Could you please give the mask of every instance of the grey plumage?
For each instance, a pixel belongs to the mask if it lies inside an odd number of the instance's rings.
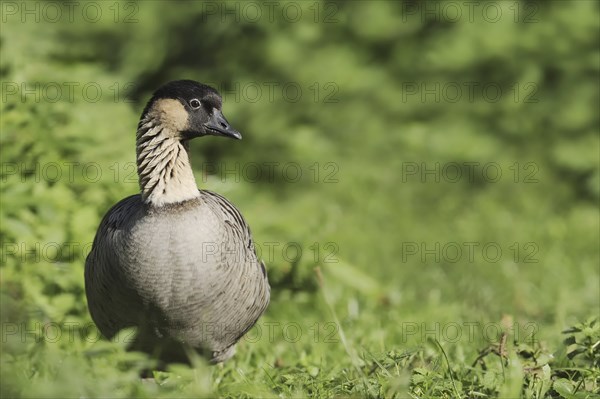
[[[166,361],[187,361],[184,347],[193,348],[215,362],[221,362],[233,355],[235,343],[252,327],[268,305],[270,292],[264,264],[258,261],[249,227],[238,210],[225,198],[213,192],[197,189],[187,154],[187,145],[190,138],[211,134],[242,138],[228,124],[220,112],[220,97],[212,88],[190,81],[179,81],[170,83],[157,91],[144,111],[138,128],[137,143],[138,171],[142,193],[123,199],[110,210],[102,220],[86,263],[85,275],[86,291],[90,313],[101,332],[110,339],[121,329],[132,326],[138,327],[138,335],[133,348],[151,353]]]

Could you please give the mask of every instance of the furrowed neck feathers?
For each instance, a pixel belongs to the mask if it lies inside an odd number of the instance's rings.
[[[180,140],[179,132],[175,131],[172,126],[165,125],[148,114],[139,124],[136,137],[136,145],[137,167],[142,197],[144,202],[156,206],[162,206],[168,204],[177,203],[199,197],[199,193],[189,159],[187,143]]]

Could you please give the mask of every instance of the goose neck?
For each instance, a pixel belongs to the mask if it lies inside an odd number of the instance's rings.
[[[180,140],[178,132],[174,132],[153,120],[141,121],[137,131],[136,142],[137,169],[143,202],[156,206],[182,202],[198,197],[199,193],[193,173],[188,153],[188,145]]]

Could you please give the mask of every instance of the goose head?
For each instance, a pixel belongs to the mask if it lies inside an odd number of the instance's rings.
[[[221,136],[237,139],[242,139],[241,134],[231,126],[222,113],[222,99],[220,94],[212,87],[190,80],[180,80],[167,83],[156,91],[144,110],[140,122],[140,127],[149,121],[157,123],[177,138],[183,141],[208,135]]]
[[[222,103],[221,97],[216,90],[206,85],[190,80],[181,80],[168,83],[157,90],[144,109],[136,132],[136,149],[137,169],[143,201],[157,207],[169,204],[178,203],[197,198],[199,194],[188,155],[189,140],[208,135],[220,136],[241,139],[241,134],[228,123],[221,111]]]

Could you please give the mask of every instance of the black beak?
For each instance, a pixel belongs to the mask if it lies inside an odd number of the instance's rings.
[[[213,109],[213,113],[208,122],[204,124],[208,134],[218,136],[223,136],[241,140],[242,138],[241,134],[237,131],[231,127],[231,126],[225,118],[220,110]]]

